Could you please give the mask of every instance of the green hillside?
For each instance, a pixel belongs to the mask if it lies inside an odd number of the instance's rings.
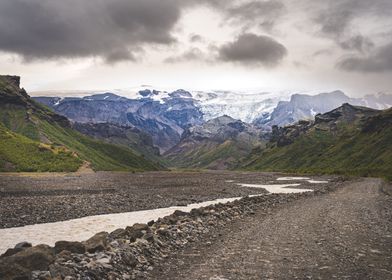
[[[23,89],[19,89],[19,82],[12,80],[17,77],[0,76],[0,121],[2,125],[2,136],[5,140],[1,142],[0,159],[0,170],[14,171],[75,171],[85,161],[90,162],[93,169],[98,170],[133,171],[154,170],[161,169],[160,165],[152,162],[128,148],[101,142],[83,135],[72,129],[67,119],[52,112],[43,106],[32,101]],[[63,160],[64,164],[55,164]],[[18,147],[24,147],[18,151]],[[49,147],[47,149],[41,147]]]
[[[244,161],[242,167],[249,170],[279,171],[309,173],[327,173],[369,176],[376,176],[392,178],[392,109],[380,111],[367,117],[362,108],[351,106],[358,111],[356,117],[345,120],[341,117],[324,122],[314,124],[303,134],[293,139],[293,143],[286,145],[277,145],[276,141],[271,142],[266,149],[253,151],[251,155]]]
[[[9,171],[49,171],[53,172],[60,171],[76,171],[82,163],[81,159],[77,158],[67,149],[60,147],[55,147],[51,145],[46,145],[30,139],[22,135],[12,132],[0,123],[0,172]]]

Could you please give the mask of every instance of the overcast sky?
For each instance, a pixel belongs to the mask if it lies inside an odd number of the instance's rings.
[[[353,96],[379,92],[392,92],[392,0],[386,0],[227,0],[29,0],[0,0],[0,67],[2,74],[14,74],[22,76],[22,84],[28,91],[47,90],[83,90],[127,88],[142,85],[152,85],[159,88],[182,88],[194,90],[310,90],[326,91],[340,89]]]

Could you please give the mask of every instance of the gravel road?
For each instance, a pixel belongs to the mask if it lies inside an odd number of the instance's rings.
[[[381,179],[363,179],[345,183],[344,187],[325,195],[310,197],[282,205],[267,214],[263,211],[256,211],[254,215],[221,229],[206,237],[204,242],[197,242],[179,252],[176,256],[172,256],[163,264],[154,269],[151,279],[208,279],[212,280],[235,279],[392,279],[392,197],[380,191]]]

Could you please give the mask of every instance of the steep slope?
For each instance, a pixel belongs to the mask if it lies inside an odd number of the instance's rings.
[[[184,168],[197,168],[224,169],[232,167],[238,160],[250,152],[256,146],[262,144],[261,135],[261,131],[252,127],[252,126],[227,116],[223,116],[211,120],[202,125],[192,127],[185,132],[180,142],[166,153],[165,152],[164,156],[172,166]]]
[[[149,134],[145,133],[134,127],[115,125],[117,124],[103,123],[73,123],[72,128],[76,130],[85,135],[113,144],[125,146],[130,148],[133,150],[138,152],[147,158],[156,161],[159,159],[159,149],[153,146],[153,142],[152,138]]]
[[[291,126],[282,128],[274,127],[271,140],[266,149],[254,150],[248,158],[243,162],[242,167],[251,170],[310,172],[348,174],[370,176],[381,176],[392,177],[392,109],[382,111],[346,104],[328,113],[317,115],[313,122],[303,121]]]
[[[4,125],[2,134],[9,134],[9,129],[12,133],[13,138],[3,142],[3,146],[12,144],[24,146],[33,146],[38,144],[42,153],[47,153],[51,150],[53,157],[64,158],[64,154],[58,152],[63,150],[66,154],[70,153],[76,158],[68,165],[71,167],[63,169],[60,167],[54,170],[48,165],[43,165],[42,158],[36,152],[24,154],[25,158],[31,157],[31,160],[35,162],[37,167],[27,167],[18,161],[15,153],[15,157],[9,154],[5,155],[2,151],[2,158],[7,158],[7,162],[3,161],[3,170],[5,165],[14,167],[10,169],[18,171],[74,171],[85,161],[90,162],[93,168],[97,170],[157,170],[159,166],[143,158],[128,148],[104,143],[85,136],[72,129],[69,120],[53,112],[32,100],[25,91],[19,87],[20,78],[12,76],[0,76],[0,122]]]

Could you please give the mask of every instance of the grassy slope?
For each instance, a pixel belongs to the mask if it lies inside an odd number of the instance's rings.
[[[0,123],[0,171],[35,171],[42,172],[49,171],[53,172],[60,171],[76,171],[83,161],[76,157],[70,151],[61,147],[56,147],[40,143],[24,136],[13,132],[8,129]]]
[[[385,125],[384,127],[370,131],[362,131],[355,127],[344,126],[339,128],[339,132],[335,134],[325,131],[318,131],[314,130],[306,134],[299,137],[293,144],[282,147],[273,146],[257,153],[253,153],[247,160],[243,168],[251,170],[281,171],[311,173],[328,173],[367,176],[378,176],[392,178],[392,125]],[[390,109],[389,112],[384,112],[386,118],[392,116]]]
[[[91,162],[92,166],[95,170],[135,171],[148,170],[158,170],[159,166],[143,158],[127,148],[102,142],[83,135],[69,128],[65,128],[56,123],[41,119],[34,116],[30,116],[33,122],[26,120],[27,114],[23,108],[10,106],[8,109],[2,108],[0,115],[0,120],[8,127],[14,131],[39,142],[41,137],[49,139],[53,146],[59,147],[64,146],[70,150],[77,153],[80,159]]]

